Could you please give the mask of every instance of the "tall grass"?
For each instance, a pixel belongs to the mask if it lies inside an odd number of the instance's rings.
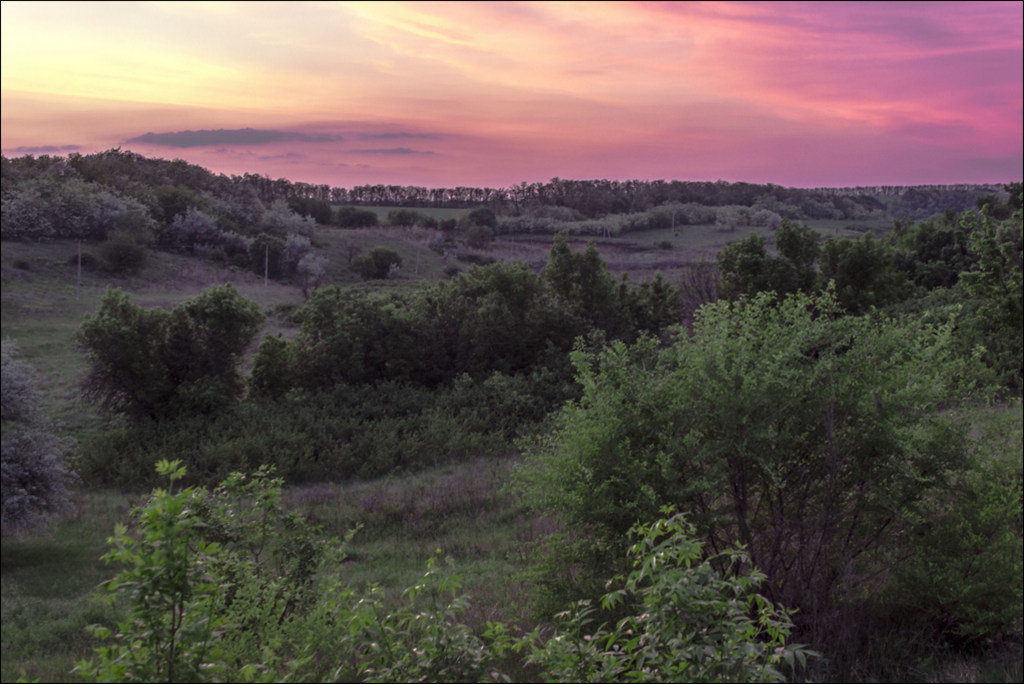
[[[372,584],[382,587],[397,603],[400,591],[420,579],[428,559],[438,553],[454,560],[472,604],[464,619],[473,627],[495,619],[527,627],[530,586],[519,576],[526,566],[538,529],[514,495],[503,490],[512,460],[507,458],[490,458],[437,468],[410,475],[344,484],[316,484],[285,489],[285,505],[301,513],[312,524],[323,525],[327,534],[341,538],[353,527],[362,526],[351,542],[349,557],[339,566],[327,569],[346,584],[362,588]],[[100,560],[115,523],[127,521],[130,508],[142,498],[106,491],[81,493],[75,514],[55,523],[48,534],[21,540],[4,538],[2,548],[2,681],[12,681],[22,677],[44,681],[74,681],[71,671],[76,661],[90,655],[95,643],[84,628],[91,623],[114,624],[118,610],[92,598],[97,586],[116,572]]]

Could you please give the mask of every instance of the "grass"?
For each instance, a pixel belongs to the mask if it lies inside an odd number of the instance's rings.
[[[505,487],[512,458],[476,460],[369,482],[312,485],[286,489],[286,502],[337,538],[359,523],[364,525],[352,541],[350,559],[335,570],[345,581],[361,587],[374,582],[396,593],[422,576],[431,555],[452,556],[473,606],[466,618],[472,626],[494,619],[528,626],[531,587],[520,577],[544,528]],[[77,388],[86,364],[72,342],[83,317],[94,311],[107,285],[123,287],[143,306],[173,306],[214,284],[229,282],[270,314],[263,334],[295,331],[282,314],[303,301],[296,286],[272,282],[267,287],[257,275],[178,255],[154,252],[138,277],[119,279],[86,272],[80,293],[76,288],[76,268],[67,259],[77,251],[74,243],[21,244],[4,242],[2,252],[2,334],[18,342],[22,358],[40,370],[44,392],[62,434],[78,437],[103,427],[104,417],[79,399]],[[90,623],[113,623],[117,610],[92,598],[97,586],[114,574],[100,559],[114,524],[126,520],[134,500],[112,491],[79,491],[75,514],[55,522],[48,532],[21,539],[2,539],[2,654],[0,680],[9,682],[22,677],[44,681],[72,681],[71,668],[96,645],[84,629]],[[385,291],[412,288],[419,279],[438,279],[450,265],[468,266],[435,253],[427,246],[439,233],[423,229],[324,229],[315,234],[314,243],[330,258],[332,278],[348,287]],[[677,231],[653,231],[594,241],[612,269],[643,279],[668,265],[709,258],[725,244],[762,229],[722,231],[713,226],[685,226]],[[906,678],[921,681],[1021,681],[1020,644],[986,657],[947,655]],[[349,247],[367,250],[379,244],[396,249],[405,261],[401,278],[374,283],[358,283],[346,266]],[[1007,441],[1002,453],[1021,459],[1021,404],[1018,400],[978,413],[973,422],[977,436]],[[542,267],[550,248],[551,236],[500,238],[480,253]],[[825,222],[810,222],[820,232],[848,230]],[[573,240],[572,249],[583,249],[587,239]]]
[[[100,583],[113,575],[101,558],[106,538],[112,533],[115,522],[125,520],[131,503],[126,496],[111,492],[80,492],[75,503],[76,513],[53,523],[48,531],[21,540],[4,538],[0,547],[3,644],[0,677],[4,681],[13,681],[21,677],[43,681],[73,681],[71,670],[77,661],[90,655],[96,643],[85,629],[91,623],[113,624],[116,619],[116,609],[94,598],[93,593]]]
[[[528,625],[529,588],[519,577],[535,537],[534,527],[513,495],[503,490],[512,459],[500,458],[477,460],[384,480],[336,485],[319,484],[285,489],[285,503],[338,539],[359,523],[363,525],[351,544],[349,558],[339,567],[326,569],[347,584],[363,588],[372,583],[385,588],[396,602],[400,591],[416,582],[426,569],[430,556],[451,557],[471,599],[471,608],[464,618],[469,625],[482,626],[488,619]],[[96,643],[86,632],[86,626],[95,623],[114,624],[117,610],[93,597],[98,585],[116,572],[100,560],[115,523],[127,521],[129,510],[138,501],[118,492],[81,492],[75,514],[55,522],[48,533],[19,540],[7,538],[2,541],[2,682],[22,677],[44,681],[76,681],[71,671],[77,661],[90,656]]]

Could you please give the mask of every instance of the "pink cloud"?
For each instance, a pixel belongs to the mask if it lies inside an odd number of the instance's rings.
[[[1020,177],[1022,145],[1022,38],[1021,3],[387,3],[308,5],[129,6],[94,19],[111,36],[128,29],[132,44],[150,42],[166,52],[158,63],[169,70],[179,49],[186,64],[211,64],[210,76],[180,104],[66,96],[54,83],[39,81],[45,92],[3,91],[3,149],[77,144],[83,152],[111,147],[147,133],[257,129],[283,132],[293,138],[251,147],[169,149],[137,142],[130,145],[142,153],[179,156],[227,173],[254,172],[343,185],[377,181],[426,185],[501,185],[559,177],[726,179],[801,185],[1004,181]],[[221,79],[237,72],[253,98],[196,105]],[[32,51],[48,48],[43,32],[14,56],[32,63]],[[189,33],[220,38],[216,47],[174,36]],[[78,21],[106,7],[76,8]],[[47,19],[65,43],[74,36]],[[5,11],[5,37],[16,28]],[[146,92],[163,92],[149,83]]]

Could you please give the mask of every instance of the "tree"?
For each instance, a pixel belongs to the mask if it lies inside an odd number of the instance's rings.
[[[614,337],[625,331],[625,302],[614,279],[608,271],[594,244],[590,241],[582,254],[571,253],[564,232],[555,236],[544,273],[544,277],[551,291],[562,303],[570,314],[576,317],[586,326],[603,330]]]
[[[783,221],[775,233],[778,256],[773,257],[767,253],[763,238],[756,233],[729,245],[716,257],[721,272],[723,293],[728,297],[751,296],[764,291],[772,291],[783,294],[800,291],[810,292],[816,284],[815,262],[819,253],[819,234],[811,228]]]
[[[893,248],[880,241],[876,241],[867,233],[861,240],[828,238],[823,247],[820,263],[821,282],[835,281],[836,294],[839,302],[848,313],[859,314],[867,311],[874,307],[882,307],[905,299],[911,295],[913,289],[905,273],[896,268],[896,256]]]
[[[17,533],[33,527],[48,515],[68,509],[68,487],[71,477],[64,460],[64,443],[56,435],[52,424],[44,412],[38,377],[30,365],[15,359],[16,346],[6,339],[2,340],[0,390],[2,413],[2,523],[4,533]]]
[[[1017,391],[1022,387],[1024,375],[1024,277],[1024,214],[1019,207],[1007,221],[997,221],[988,216],[972,217],[965,215],[962,221],[971,227],[969,242],[972,252],[977,255],[977,265],[973,270],[962,274],[960,279],[963,289],[980,304],[973,310],[970,325],[983,346],[985,361],[998,372],[1004,385]]]
[[[378,225],[378,220],[377,215],[373,210],[361,209],[349,206],[343,206],[338,208],[333,220],[334,224],[343,227],[373,227]]]
[[[366,253],[355,258],[352,263],[352,269],[365,280],[378,279],[386,279],[394,268],[401,267],[402,259],[393,249],[377,246]]]
[[[101,300],[97,313],[86,318],[78,334],[78,340],[91,367],[84,385],[87,395],[98,398],[106,408],[139,419],[145,418],[157,420],[191,412],[213,411],[237,399],[244,387],[237,369],[238,357],[259,329],[263,317],[256,304],[241,297],[230,284],[212,288],[168,311],[161,309],[145,310],[131,302],[127,294],[118,289],[108,290]]]
[[[146,261],[147,254],[145,245],[139,242],[133,234],[127,232],[117,231],[110,234],[107,241],[102,245],[101,253],[106,269],[116,275],[135,275],[141,270]]]
[[[924,506],[932,487],[941,487],[946,470],[963,467],[967,448],[957,424],[935,412],[952,394],[959,367],[950,350],[950,327],[842,315],[833,293],[816,296],[793,295],[779,301],[768,292],[749,300],[714,302],[699,311],[692,336],[680,331],[677,343],[661,351],[650,338],[631,346],[615,342],[602,353],[573,355],[584,396],[562,413],[558,430],[520,474],[544,511],[558,513],[581,538],[577,547],[564,543],[548,579],[558,591],[594,592],[579,582],[603,575],[601,549],[612,549],[634,523],[656,520],[663,505],[679,506],[714,554],[741,542],[768,578],[768,596],[796,609],[805,625],[827,625],[833,607],[869,586],[872,575],[898,552],[895,533]],[[576,576],[557,575],[569,565],[576,567]],[[580,567],[592,562],[600,569],[591,574]]]
[[[265,233],[260,233],[252,242],[249,248],[250,269],[256,274],[273,278],[278,278],[284,274],[285,247],[285,240],[279,237]]]
[[[327,278],[327,274],[326,270],[327,262],[326,258],[320,255],[310,253],[304,255],[299,261],[296,267],[296,273],[304,298],[308,299],[309,293],[314,290],[325,282]]]

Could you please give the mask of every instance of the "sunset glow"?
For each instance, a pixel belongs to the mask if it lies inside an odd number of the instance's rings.
[[[2,9],[2,146],[4,155],[90,153],[118,146],[149,156],[182,158],[222,173],[252,173],[343,186],[371,183],[498,186],[560,178],[727,180],[802,186],[1007,182],[1020,179],[1022,166],[1022,24],[1021,2],[915,3],[69,3],[3,2]]]

